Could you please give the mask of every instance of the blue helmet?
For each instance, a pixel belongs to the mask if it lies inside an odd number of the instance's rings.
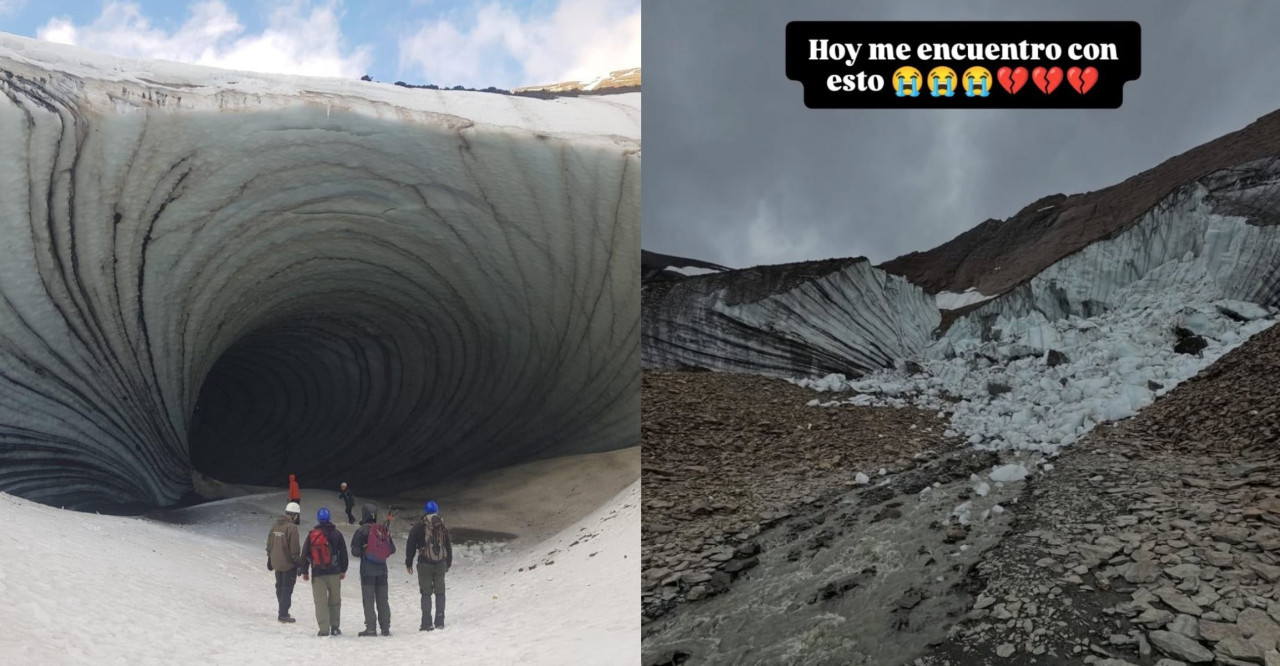
[[[317,512],[317,517],[318,521],[322,522],[326,522],[330,521],[331,517],[330,510],[327,508],[321,507]]]
[[[429,514],[438,513],[438,508],[437,504],[433,501],[429,501],[425,503],[424,509],[425,513]]]

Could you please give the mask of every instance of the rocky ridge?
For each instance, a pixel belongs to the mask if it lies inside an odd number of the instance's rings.
[[[929,251],[910,253],[881,264],[879,268],[904,277],[932,293],[941,291],[962,292],[972,287],[985,294],[1000,294],[1024,282],[1062,258],[1125,229],[1175,189],[1208,174],[1254,160],[1280,155],[1280,110],[1263,116],[1244,128],[1201,145],[1115,185],[1092,192],[1072,195],[1054,194],[1031,203],[1007,220],[989,220]],[[1248,216],[1253,225],[1274,225],[1278,221],[1275,213],[1263,207],[1232,212]]]

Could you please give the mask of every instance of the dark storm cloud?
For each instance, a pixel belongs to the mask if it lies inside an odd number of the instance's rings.
[[[650,250],[738,266],[864,254],[877,263],[911,251],[932,248],[989,218],[1006,218],[1043,195],[1093,190],[1111,185],[1197,145],[1244,126],[1280,105],[1280,55],[1274,32],[1280,21],[1279,2],[1044,2],[851,2],[843,0],[797,2],[652,0],[644,3],[645,151],[643,246]],[[1010,110],[970,111],[809,110],[803,106],[801,85],[784,77],[784,29],[790,20],[1138,20],[1142,27],[1142,77],[1127,85],[1121,110]]]

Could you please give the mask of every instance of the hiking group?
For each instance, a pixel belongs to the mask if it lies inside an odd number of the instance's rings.
[[[290,614],[292,595],[298,577],[311,582],[319,636],[340,636],[341,586],[350,565],[345,535],[332,523],[330,510],[324,506],[317,511],[317,523],[303,540],[298,532],[301,510],[295,477],[290,475],[290,500],[269,533],[267,541],[268,569],[275,574],[279,622],[296,622]],[[358,636],[390,636],[390,611],[387,561],[397,550],[389,527],[395,512],[389,512],[384,523],[377,522],[377,506],[367,502],[362,508],[360,525],[351,538],[350,555],[358,558],[365,626]],[[411,576],[416,558],[421,601],[420,632],[444,627],[445,597],[445,576],[452,564],[451,540],[436,503],[429,501],[424,504],[423,514],[408,533],[406,548],[406,569]],[[354,497],[343,482],[340,496],[344,501],[349,522],[353,522]]]

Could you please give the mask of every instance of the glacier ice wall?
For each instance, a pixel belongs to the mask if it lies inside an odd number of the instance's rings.
[[[852,398],[812,402],[813,407],[839,404],[917,406],[951,412],[951,432],[979,447],[1021,449],[1051,454],[1079,439],[1100,423],[1127,418],[1275,322],[1280,293],[1280,159],[1266,159],[1216,172],[1176,191],[1128,229],[1060,260],[1024,285],[1006,293],[956,321],[945,336],[925,349],[916,374],[882,371],[851,382],[839,375],[797,382],[820,390],[860,392]],[[1176,352],[1177,327],[1204,337],[1206,348],[1192,355]]]
[[[1144,299],[1152,293],[1192,289],[1203,299],[1234,299],[1265,305],[1280,305],[1280,183],[1280,158],[1268,158],[1221,170],[1175,191],[1129,228],[1058,261],[1026,283],[985,304],[954,323],[945,335],[951,342],[982,339],[999,320],[1050,321],[1070,316],[1088,317]],[[1031,333],[1020,333],[1026,343],[1044,347]]]
[[[0,490],[38,500],[71,504],[174,501],[192,486],[192,469],[227,481],[279,484],[293,472],[308,486],[348,481],[371,492],[389,492],[540,457],[611,449],[639,444],[639,296],[640,95],[546,101],[477,93],[412,90],[362,82],[258,75],[166,63],[123,60],[0,34],[0,391]]]
[[[926,346],[941,318],[932,298],[906,280],[875,268],[862,259],[760,267],[645,285],[642,357],[645,367],[695,366],[718,370],[790,376],[841,373],[855,376],[876,369],[892,366]]]

